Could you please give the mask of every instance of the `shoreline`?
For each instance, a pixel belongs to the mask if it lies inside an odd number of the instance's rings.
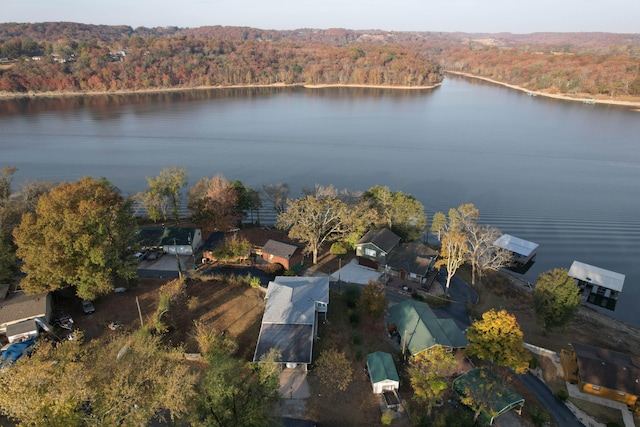
[[[556,99],[577,102],[583,102],[587,99],[595,99],[596,104],[602,104],[631,107],[636,107],[636,111],[640,111],[640,101],[621,101],[605,99],[595,98],[592,95],[586,94],[582,97],[575,97],[566,95],[554,94],[538,91],[534,91],[515,85],[498,81],[490,78],[479,76],[473,74],[447,70],[443,72],[460,76],[482,80],[520,91],[533,94],[539,96]]]
[[[436,88],[442,84],[440,83],[428,86],[396,86],[374,85],[344,84],[322,84],[314,85],[303,83],[275,83],[266,85],[252,84],[243,85],[215,86],[180,87],[162,88],[154,88],[134,90],[125,90],[98,92],[98,91],[74,92],[30,92],[24,93],[0,92],[0,101],[7,100],[25,98],[51,98],[72,97],[93,96],[126,95],[147,94],[177,92],[233,89],[262,88],[285,88],[302,87],[306,89],[319,89],[340,87],[349,88],[365,88],[399,90],[423,90]]]

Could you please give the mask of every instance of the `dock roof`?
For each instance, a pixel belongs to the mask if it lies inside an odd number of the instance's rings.
[[[619,292],[621,292],[624,284],[625,275],[587,264],[578,261],[574,261],[569,270],[568,275],[576,279]]]
[[[508,234],[504,234],[494,242],[494,245],[517,254],[521,255],[525,257],[529,257],[538,248],[539,244],[529,241]]]

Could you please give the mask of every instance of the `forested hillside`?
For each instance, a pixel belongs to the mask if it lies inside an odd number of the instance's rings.
[[[392,32],[376,30],[308,29],[281,31],[239,27],[212,26],[199,28],[100,26],[64,22],[31,24],[0,23],[0,91],[14,93],[37,92],[103,92],[212,86],[289,84],[348,84],[384,86],[429,86],[441,81],[443,70],[460,71],[543,92],[573,95],[590,95],[615,99],[629,99],[640,96],[640,34],[585,33],[477,34],[429,32]]]

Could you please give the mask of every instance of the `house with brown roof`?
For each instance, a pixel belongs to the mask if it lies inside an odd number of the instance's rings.
[[[582,392],[598,396],[627,404],[635,412],[640,411],[640,405],[638,401],[640,394],[640,357],[605,349],[577,343],[572,343],[572,351],[563,350],[562,359],[566,380],[577,384]]]
[[[358,260],[358,264],[375,269],[386,266],[389,255],[399,244],[401,238],[387,228],[368,231],[356,244],[356,256]]]
[[[390,276],[395,276],[417,282],[423,285],[427,286],[427,278],[431,279],[429,285],[434,281],[438,271],[433,269],[438,255],[437,251],[422,243],[418,242],[411,242],[398,245],[387,258],[387,271]],[[429,275],[433,272],[435,275]]]
[[[267,262],[273,264],[279,263],[287,270],[293,270],[295,271],[301,268],[303,263],[303,258],[302,249],[296,245],[276,240],[270,239],[265,244],[262,249],[262,258]]]
[[[51,300],[51,295],[47,293],[35,295],[27,295],[23,292],[10,293],[6,292],[7,288],[2,288],[6,291],[0,295],[0,334],[5,334],[10,343],[24,339],[27,339],[38,335],[39,326],[43,323],[47,326],[50,321],[52,309]]]

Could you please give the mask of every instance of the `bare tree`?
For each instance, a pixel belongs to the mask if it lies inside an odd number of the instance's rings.
[[[264,184],[262,187],[262,193],[265,199],[271,203],[272,203],[274,211],[279,214],[285,211],[287,199],[290,191],[288,184],[284,183],[278,183],[276,184]]]
[[[494,245],[495,240],[502,235],[501,231],[494,227],[487,225],[480,225],[476,222],[471,222],[465,228],[469,250],[467,257],[472,267],[472,285],[476,285],[476,277],[478,280],[478,284],[481,284],[483,275],[487,271],[496,271],[509,265],[512,261],[512,254],[508,251]]]

